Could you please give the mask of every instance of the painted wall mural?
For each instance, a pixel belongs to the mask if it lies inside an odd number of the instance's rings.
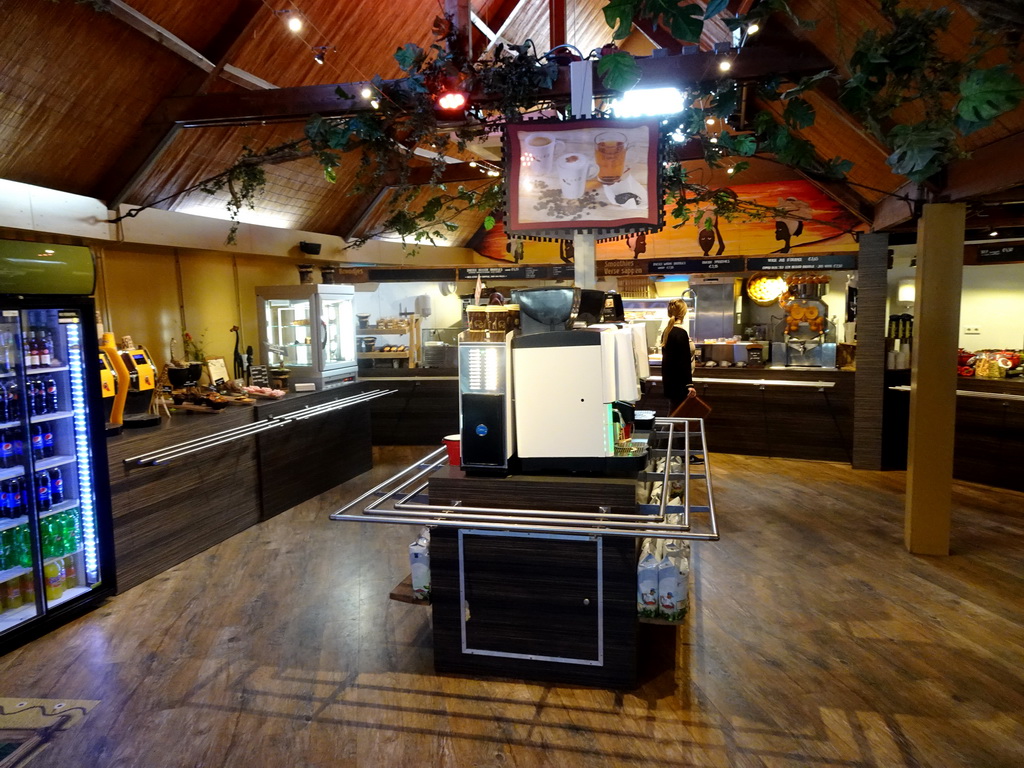
[[[784,217],[762,221],[716,221],[710,230],[690,224],[675,229],[671,217],[662,231],[648,235],[639,247],[635,237],[597,244],[598,260],[638,258],[642,259],[761,255],[775,253],[798,253],[802,250],[823,251],[856,251],[858,246],[850,231],[866,228],[859,220],[809,182],[801,180],[732,186],[741,199],[786,210]],[[513,261],[505,231],[500,223],[470,246],[489,258]],[[554,263],[560,259],[558,243],[526,242],[519,259],[528,262]]]

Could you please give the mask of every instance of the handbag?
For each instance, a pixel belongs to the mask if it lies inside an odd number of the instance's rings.
[[[702,399],[692,392],[670,415],[671,418],[692,418],[703,419],[711,412],[712,408]]]

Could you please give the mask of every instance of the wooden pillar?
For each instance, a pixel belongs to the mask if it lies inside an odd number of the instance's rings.
[[[859,241],[857,311],[856,326],[857,332],[852,463],[854,469],[880,470],[882,466],[883,414],[886,354],[886,303],[889,235],[881,233],[861,234]]]
[[[963,265],[963,246],[965,227],[965,204],[926,204],[918,228],[918,249],[916,279],[916,311],[912,359],[907,490],[905,505],[905,546],[913,554],[948,555],[949,551],[957,375],[956,358]]]
[[[568,42],[566,32],[566,5],[565,0],[548,0],[550,37],[549,44],[549,51],[557,46]]]

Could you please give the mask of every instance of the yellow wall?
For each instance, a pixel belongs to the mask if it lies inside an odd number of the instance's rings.
[[[233,371],[235,336],[230,330],[235,324],[240,327],[239,351],[244,354],[247,345],[252,345],[257,356],[259,351],[255,295],[256,285],[291,285],[300,282],[295,263],[278,258],[207,251],[186,251],[135,246],[97,249],[100,272],[96,298],[106,329],[113,332],[118,340],[126,334],[149,349],[157,365],[161,366],[170,358],[170,339],[175,338],[175,355],[183,359],[182,334],[185,330],[202,343],[206,357],[225,357],[229,372]]]

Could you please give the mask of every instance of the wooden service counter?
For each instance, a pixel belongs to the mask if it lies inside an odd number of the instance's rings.
[[[1024,474],[1019,470],[1024,464],[1024,379],[1020,377],[1001,379],[958,377],[954,450],[954,478],[1024,492]],[[886,376],[885,423],[886,469],[905,469],[907,458],[907,436],[909,417],[909,371],[892,371]]]
[[[697,368],[693,377],[697,392],[713,409],[706,422],[710,450],[717,452],[847,462],[852,460],[854,373],[835,369],[814,368],[722,368]],[[663,393],[659,368],[652,368],[652,377],[637,408],[654,410],[660,417],[668,415],[669,404]]]
[[[373,445],[437,445],[445,435],[459,433],[458,370],[441,368],[391,369],[360,369],[358,386],[363,390],[382,388],[396,390],[394,394],[370,402]]]
[[[343,387],[320,392],[290,394],[278,401],[261,401],[257,406],[231,406],[213,414],[178,412],[155,428],[127,430],[107,442],[113,516],[117,586],[123,592],[227,538],[372,468],[369,403],[357,404],[288,422],[264,433],[245,434],[248,428],[267,417],[283,416],[356,394],[355,387]],[[158,463],[125,461],[229,430],[240,430],[243,434],[219,440],[199,451],[171,453]]]
[[[636,539],[619,537],[536,533],[440,527],[433,530],[430,545],[435,669],[439,672],[519,677],[572,684],[631,688],[637,678]],[[475,477],[446,466],[429,477],[428,490],[430,503],[590,512],[597,506],[609,506],[612,513],[635,513],[635,483],[634,479],[535,476]]]

